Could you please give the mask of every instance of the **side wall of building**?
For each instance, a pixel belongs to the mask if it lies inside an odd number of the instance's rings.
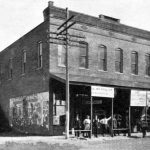
[[[36,94],[36,93],[47,92],[49,91],[49,76],[48,72],[49,64],[49,52],[47,36],[47,30],[48,26],[47,21],[45,21],[15,42],[0,53],[1,74],[0,85],[0,104],[4,112],[7,119],[9,118],[10,106],[10,99],[22,96],[26,96]],[[40,68],[38,68],[38,42],[42,41],[43,53],[42,52],[43,61],[42,63],[44,65]],[[26,70],[24,74],[22,74],[22,65],[23,51],[26,51]],[[10,78],[9,71],[9,66],[10,57],[12,60],[12,78]]]

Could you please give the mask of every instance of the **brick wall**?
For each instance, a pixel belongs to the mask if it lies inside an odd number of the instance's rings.
[[[1,76],[0,91],[0,104],[8,119],[9,113],[9,100],[10,98],[14,98],[20,96],[28,95],[41,92],[48,91],[49,87],[48,86],[48,79],[49,81],[48,74],[49,63],[48,60],[49,54],[47,38],[47,26],[48,28],[47,21],[43,23],[42,23],[38,26],[22,37],[4,50],[0,53],[0,60],[2,68],[1,72],[2,72]],[[39,69],[38,66],[38,52],[37,43],[40,41],[44,42],[43,43],[43,68]],[[22,74],[21,69],[22,58],[22,54],[23,50],[26,50],[27,56],[26,61],[26,72],[23,76]],[[13,58],[13,75],[12,79],[9,79],[8,71],[9,69],[9,58]]]
[[[79,47],[75,46],[69,47],[69,71],[71,75],[76,75],[83,76],[83,78],[91,76],[92,77],[96,77],[102,79],[98,84],[104,84],[109,85],[129,87],[136,88],[150,88],[150,82],[149,78],[145,74],[145,54],[150,52],[150,40],[148,40],[146,36],[149,36],[150,34],[149,32],[144,31],[130,27],[127,29],[130,30],[130,35],[128,32],[124,33],[123,30],[127,28],[123,26],[118,24],[118,28],[122,28],[121,32],[113,31],[110,29],[108,30],[100,27],[97,21],[97,27],[91,23],[89,18],[93,18],[91,17],[80,14],[80,18],[85,17],[84,20],[86,20],[84,25],[84,21],[80,22],[77,21],[76,25],[75,25],[69,30],[70,34],[79,35],[85,36],[85,40],[89,45],[89,69],[81,69],[79,66],[79,56],[80,54]],[[53,40],[51,44],[50,59],[50,72],[55,73],[65,73],[65,67],[58,67],[58,53],[57,44],[61,42]],[[108,67],[107,72],[98,70],[98,46],[102,44],[106,46],[108,54],[107,53]],[[61,12],[55,8],[54,12],[52,7],[51,9],[51,13],[53,17],[51,17],[51,26],[50,24],[51,31],[56,32],[59,25],[60,25],[64,22],[62,14],[59,18],[58,14]],[[115,49],[120,48],[123,50],[123,73],[115,73]],[[139,69],[138,75],[131,75],[131,51],[138,51],[138,65],[139,63],[138,71]],[[87,25],[88,20],[91,24]],[[65,11],[61,10],[63,15],[64,12]],[[136,32],[134,31],[138,32],[136,34],[132,34]],[[141,34],[142,38],[139,38]]]

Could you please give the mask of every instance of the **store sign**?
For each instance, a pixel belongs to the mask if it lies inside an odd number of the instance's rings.
[[[60,120],[59,116],[53,116],[53,125],[60,125]]]
[[[147,106],[150,107],[150,91],[147,91]]]
[[[131,99],[130,106],[146,106],[146,91],[135,90],[131,90]]]
[[[114,88],[107,87],[97,86],[91,86],[91,96],[98,97],[103,97],[114,98]]]

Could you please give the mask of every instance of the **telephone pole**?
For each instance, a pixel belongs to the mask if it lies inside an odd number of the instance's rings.
[[[65,125],[66,139],[70,138],[69,137],[69,127],[70,111],[69,113],[70,107],[70,101],[69,96],[70,98],[69,89],[69,64],[68,49],[68,29],[74,25],[76,23],[74,22],[69,25],[68,26],[68,22],[74,18],[74,16],[71,16],[69,19],[69,12],[67,7],[66,9],[66,20],[60,27],[59,26],[57,30],[59,31],[60,29],[64,28],[64,29],[60,31],[57,35],[57,36],[60,35],[65,35],[65,39],[66,53],[66,127]]]
[[[69,105],[70,106],[69,94],[70,96],[69,91],[69,68],[68,53],[68,31],[67,26],[68,28],[68,22],[66,22],[66,139],[70,138],[69,137],[69,121],[70,117],[69,118],[70,114],[69,116],[70,113],[69,111],[70,109]],[[66,21],[67,21],[69,17],[69,12],[67,7],[66,9]]]
[[[75,24],[77,23],[74,21],[70,23],[68,22],[72,21],[72,19],[76,16],[72,15],[73,16],[69,17],[69,12],[67,7],[65,11],[66,15],[65,22],[60,25],[57,29],[57,32],[50,32],[49,30],[49,34],[51,34],[50,39],[50,43],[53,43],[58,44],[59,42],[63,42],[63,46],[64,44],[66,48],[66,115],[65,132],[66,134],[65,135],[67,140],[69,137],[69,132],[70,116],[70,100],[69,83],[69,54],[68,49],[69,51],[69,46],[75,46],[75,47],[79,45],[72,44],[72,45],[68,42],[77,43],[79,44],[79,41],[75,40],[71,40],[69,39],[70,37],[82,39],[86,37],[84,37],[79,35],[72,35],[68,33],[68,29],[69,29]]]

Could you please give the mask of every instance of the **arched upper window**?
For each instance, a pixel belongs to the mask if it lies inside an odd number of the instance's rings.
[[[134,50],[131,54],[131,72],[132,74],[136,74],[137,76],[138,72],[138,53],[135,51]]]
[[[26,50],[23,50],[22,57],[22,74],[25,74],[26,70],[26,56],[27,58],[26,54]]]
[[[42,41],[39,41],[38,44],[38,68],[42,68],[43,62],[42,64],[43,59],[42,61],[43,57],[42,59],[43,55],[43,45]]]
[[[119,48],[115,50],[115,71],[118,72],[123,73],[123,50]]]
[[[145,74],[148,76],[150,76],[150,54],[146,54],[145,57]]]
[[[11,57],[9,60],[9,78],[11,79],[13,76],[13,59]]]
[[[103,45],[100,45],[99,48],[99,69],[105,71],[107,71],[107,47]]]
[[[83,41],[81,41],[79,42],[80,52],[79,65],[81,68],[88,68],[88,43]]]
[[[66,49],[64,45],[58,45],[58,66],[62,66],[65,67],[66,65]]]

